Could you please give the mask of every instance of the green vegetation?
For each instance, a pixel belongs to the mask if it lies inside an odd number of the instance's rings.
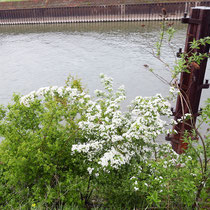
[[[0,135],[3,139],[0,145],[0,209],[97,209],[101,208],[116,209],[138,209],[155,207],[161,209],[191,209],[195,206],[206,206],[207,192],[209,184],[207,162],[206,158],[209,154],[210,135],[206,135],[202,140],[203,146],[191,141],[192,134],[186,134],[186,140],[191,145],[185,153],[179,156],[172,150],[169,144],[160,145],[155,142],[155,138],[161,133],[165,133],[167,124],[160,116],[165,115],[170,115],[170,104],[159,95],[145,98],[137,97],[130,106],[130,111],[125,113],[121,112],[119,104],[124,98],[124,88],[119,88],[117,92],[113,92],[111,78],[100,75],[106,91],[96,90],[96,99],[92,99],[83,89],[79,80],[69,79],[65,87],[56,87],[42,88],[23,97],[14,95],[14,103],[0,109]],[[201,120],[210,123],[210,108],[208,99],[207,105],[202,113]],[[194,135],[199,134],[196,129]]]
[[[95,97],[91,97],[83,88],[80,80],[69,77],[64,87],[43,87],[24,96],[14,95],[12,104],[0,107],[0,136],[2,140],[0,144],[0,209],[114,209],[208,209],[208,193],[210,172],[209,168],[210,122],[210,99],[207,99],[197,126],[190,124],[192,128],[191,132],[186,132],[183,140],[189,145],[185,153],[178,155],[174,152],[169,144],[159,144],[155,141],[160,134],[172,133],[170,127],[178,122],[171,119],[171,107],[168,99],[180,94],[179,86],[171,83],[171,96],[166,98],[158,94],[152,97],[144,97],[138,96],[131,102],[128,111],[122,112],[120,105],[125,98],[125,90],[121,86],[114,92],[112,79],[101,73],[101,80],[104,90],[95,90]],[[180,72],[187,72],[187,66],[192,62],[198,63],[208,56],[192,53],[192,56],[184,55],[171,72],[173,81]],[[191,45],[192,51],[210,42],[210,37],[197,41],[193,41]],[[164,34],[161,34],[160,41],[157,45],[157,53],[159,58]],[[191,115],[187,114],[178,120],[186,123],[190,122]],[[199,131],[203,123],[208,124],[203,136]],[[174,31],[170,29],[167,31],[170,40]],[[187,62],[184,57],[188,56]]]

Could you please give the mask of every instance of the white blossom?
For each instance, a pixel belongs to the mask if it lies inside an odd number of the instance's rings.
[[[92,168],[88,167],[87,170],[90,175],[91,175],[94,169],[95,168]]]
[[[140,189],[138,187],[134,187],[134,191],[138,191]]]
[[[30,106],[36,98],[42,100],[43,104],[46,97],[66,97],[68,105],[80,106],[83,108],[81,113],[78,116],[79,120],[78,125],[83,137],[83,141],[73,145],[71,150],[72,154],[81,153],[92,163],[99,174],[99,168],[109,173],[108,166],[117,169],[123,165],[128,164],[136,157],[140,158],[142,161],[146,161],[147,157],[143,154],[149,154],[151,151],[151,145],[156,146],[152,139],[159,137],[157,136],[167,133],[166,126],[176,123],[174,121],[168,122],[164,119],[162,119],[162,116],[171,117],[171,106],[169,102],[159,94],[151,97],[147,97],[137,96],[131,103],[129,107],[129,112],[123,112],[120,108],[120,104],[125,98],[125,90],[124,86],[120,86],[115,93],[113,87],[113,79],[101,73],[100,77],[105,90],[95,90],[95,99],[86,93],[80,91],[75,88],[60,86],[44,87],[32,92],[27,95],[20,98],[20,103],[26,106]],[[87,168],[89,174],[93,174],[94,168]],[[143,170],[139,167],[139,171]]]

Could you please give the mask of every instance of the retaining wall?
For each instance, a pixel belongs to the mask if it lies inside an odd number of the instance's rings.
[[[38,8],[65,7],[71,7],[92,6],[99,6],[118,5],[139,4],[153,4],[170,3],[191,2],[198,2],[196,3],[203,2],[210,1],[210,0],[177,0],[127,0],[24,0],[20,1],[6,2],[0,2],[0,10],[11,9],[25,9]]]
[[[39,8],[24,8],[23,5],[29,3],[29,1],[22,2],[22,8],[16,9],[11,8],[9,9],[0,9],[0,25],[9,24],[31,24],[52,23],[87,22],[119,21],[133,21],[156,20],[162,20],[162,8],[166,8],[167,14],[166,19],[171,20],[178,20],[183,17],[184,12],[189,11],[190,7],[199,5],[206,6],[210,6],[210,1],[194,2],[180,2],[154,3],[146,4],[142,3],[134,4],[134,0],[132,3],[122,4],[118,0],[118,4],[110,5],[109,4],[112,1],[106,0],[107,4],[105,5],[97,5],[93,6],[93,4],[96,0],[92,2],[92,5],[84,6],[84,4],[88,0],[76,0],[78,1],[67,0],[61,1],[66,3],[65,6],[53,7],[52,5],[59,1],[59,0],[42,1],[43,6]],[[80,6],[72,5],[80,2]],[[71,7],[67,3],[71,3]],[[41,0],[37,0],[38,3]],[[20,4],[18,1],[16,4]]]

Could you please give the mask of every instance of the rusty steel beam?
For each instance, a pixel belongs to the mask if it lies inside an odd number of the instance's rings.
[[[185,131],[191,131],[193,126],[195,126],[197,115],[198,117],[198,111],[202,89],[209,87],[208,80],[206,80],[205,84],[203,83],[206,69],[207,61],[206,57],[198,66],[195,62],[194,65],[190,65],[189,69],[190,73],[184,72],[181,73],[180,82],[179,86],[181,94],[178,95],[177,99],[176,108],[174,114],[174,119],[177,120],[187,113],[192,114],[192,120],[185,122],[180,122],[172,128],[177,131],[177,134],[173,134],[167,137],[167,140],[171,141],[172,146],[175,151],[179,154],[183,153],[187,147],[187,143],[183,142]],[[197,40],[210,36],[210,7],[196,7],[191,9],[190,18],[184,17],[181,22],[188,24],[187,35],[184,52],[190,56],[191,52],[190,44],[194,39]],[[193,50],[193,52],[202,53],[209,53],[209,45],[205,45],[207,46],[202,46],[198,49]],[[181,52],[179,50],[178,56]]]

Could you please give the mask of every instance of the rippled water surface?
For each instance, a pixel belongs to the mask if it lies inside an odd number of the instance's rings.
[[[168,79],[170,78],[170,73],[166,71],[164,65],[151,54],[152,49],[159,37],[161,24],[160,22],[125,22],[123,23],[105,23],[50,25],[5,26],[0,26],[0,103],[5,104],[10,103],[13,92],[25,94],[40,87],[56,85],[60,86],[64,85],[66,77],[70,74],[82,79],[83,83],[92,94],[94,89],[102,88],[100,87],[99,73],[104,73],[114,78],[115,83],[115,87],[124,84],[127,92],[127,103],[137,95],[149,96],[158,93],[167,94],[168,90],[168,86],[163,83],[144,67],[145,63],[155,70],[160,75]],[[186,33],[186,26],[175,22],[174,26],[177,31],[174,38],[175,52],[184,45]],[[174,55],[171,49],[165,44],[162,49],[162,57],[168,64],[173,64],[174,59]],[[208,68],[206,77],[210,77],[210,71]],[[203,96],[205,99],[208,94],[205,90]]]

